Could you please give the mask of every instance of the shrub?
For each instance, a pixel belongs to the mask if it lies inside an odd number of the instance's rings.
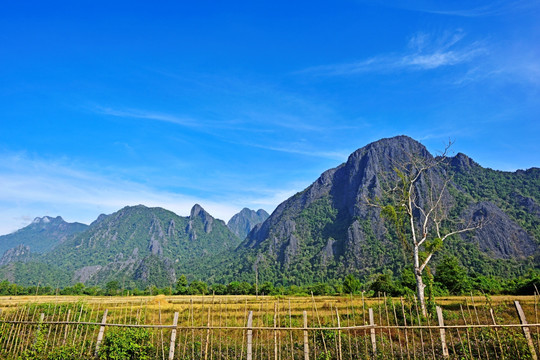
[[[153,346],[150,341],[150,330],[143,328],[111,328],[107,329],[104,340],[99,350],[99,359],[107,359],[114,360],[119,359],[142,360],[150,359],[153,352],[155,351]]]

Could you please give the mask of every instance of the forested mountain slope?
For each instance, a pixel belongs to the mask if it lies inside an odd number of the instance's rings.
[[[102,285],[109,281],[116,280],[128,287],[153,285],[160,286],[168,286],[175,283],[177,269],[185,269],[186,262],[193,259],[202,259],[229,250],[233,250],[241,240],[229,230],[223,221],[214,218],[198,205],[193,206],[189,217],[182,217],[162,208],[150,208],[140,205],[124,208],[108,216],[103,215],[91,224],[87,230],[69,239],[50,252],[30,262],[13,264],[3,269],[3,273],[17,283],[26,284],[38,283],[40,276],[42,283],[56,280],[61,286],[78,282]]]
[[[223,273],[225,281],[238,276],[253,281],[256,270],[260,281],[276,279],[284,284],[302,284],[339,278],[351,273],[364,278],[372,274],[390,270],[399,273],[408,262],[408,254],[396,237],[392,226],[381,217],[379,208],[370,205],[370,199],[385,199],[385,183],[395,181],[395,165],[406,163],[413,156],[428,159],[433,157],[422,144],[406,136],[398,136],[369,144],[350,155],[346,163],[325,172],[310,186],[282,203],[263,224],[255,228],[237,250],[233,258],[222,262],[226,263],[238,259],[236,267],[229,265]],[[448,159],[431,171],[431,182],[441,182],[450,177],[450,185],[444,197],[453,219],[471,220],[481,216],[487,223],[480,229],[449,239],[439,254],[450,253],[458,256],[470,271],[487,274],[494,272],[510,275],[529,266],[537,266],[540,237],[540,219],[539,214],[540,184],[539,169],[513,172],[502,172],[483,168],[461,153]],[[427,182],[419,184],[424,187],[419,193],[428,193]],[[215,269],[216,277],[222,264]],[[525,266],[514,267],[518,263]]]
[[[396,168],[413,158],[429,160],[435,159],[422,144],[406,136],[399,136],[372,143],[353,152],[346,162],[323,173],[313,184],[280,204],[268,218],[254,227],[244,240],[233,233],[223,221],[214,218],[198,205],[194,206],[189,217],[181,217],[165,209],[134,206],[124,208],[108,216],[102,215],[84,231],[67,238],[50,251],[38,256],[30,254],[26,246],[18,247],[8,254],[14,260],[0,268],[0,277],[25,285],[46,284],[63,286],[79,282],[102,285],[114,279],[126,287],[171,286],[182,273],[190,280],[203,280],[207,282],[256,281],[287,285],[334,281],[352,273],[365,281],[372,275],[390,271],[399,276],[410,263],[409,251],[397,238],[395,228],[381,216],[380,208],[373,203],[388,204],[388,190],[397,179]],[[540,169],[534,168],[524,171],[506,172],[483,168],[463,154],[440,159],[437,166],[429,170],[429,177],[417,183],[420,203],[425,202],[432,186],[450,180],[442,196],[449,219],[441,225],[447,229],[480,219],[485,220],[483,227],[448,239],[432,261],[432,271],[445,254],[455,255],[470,274],[510,276],[521,275],[529,269],[540,266]],[[228,225],[246,231],[253,224],[239,216]]]

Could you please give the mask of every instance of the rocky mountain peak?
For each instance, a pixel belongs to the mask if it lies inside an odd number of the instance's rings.
[[[430,161],[434,158],[424,145],[407,136],[396,136],[371,143],[353,152],[343,164],[326,171],[310,186],[281,203],[267,220],[253,229],[240,247],[277,272],[304,266],[302,261],[319,266],[323,269],[327,267],[338,266],[368,273],[367,269],[392,266],[402,260],[397,242],[389,238],[389,231],[377,208],[370,206],[366,199],[384,198],[383,181],[395,181],[391,177],[396,177],[395,168],[408,163],[415,157]],[[460,217],[465,220],[479,213],[492,219],[492,223],[503,224],[499,226],[484,227],[466,236],[482,253],[494,258],[507,259],[522,259],[537,253],[539,247],[530,235],[493,203],[483,203]],[[447,159],[450,165],[464,176],[471,177],[471,183],[480,181],[476,171],[467,171],[473,167],[480,172],[489,172],[462,153]],[[430,170],[429,181],[436,184],[446,177],[446,169],[442,166]],[[517,199],[522,207],[532,212],[538,202],[532,197]],[[444,196],[444,201],[450,207],[456,204],[454,197],[449,193]],[[426,194],[428,185],[426,181],[419,181],[419,194]],[[527,176],[532,182],[536,173],[523,173],[523,177]],[[391,252],[395,258],[382,255]],[[457,191],[466,192],[467,188],[461,187]],[[321,275],[324,270],[317,270]],[[302,254],[299,249],[305,249]]]
[[[236,214],[231,218],[227,224],[228,228],[232,231],[243,240],[251,230],[257,225],[265,221],[270,215],[264,210],[260,208],[257,212],[248,208],[243,208],[240,212]]]
[[[462,153],[457,153],[454,157],[450,158],[450,165],[456,168],[458,171],[469,172],[473,167],[478,166],[478,164],[466,155]]]
[[[48,216],[45,216],[41,217],[36,217],[32,222],[32,224],[48,224],[52,222],[60,223],[65,221],[63,219],[60,215],[55,218]]]
[[[214,218],[202,208],[199,204],[195,204],[192,208],[190,214],[190,222],[196,220],[194,219],[200,218],[203,223],[204,227],[204,231],[209,234],[212,230],[212,225],[214,221]]]
[[[199,204],[195,204],[192,208],[190,213],[190,217],[193,218],[200,216],[202,217],[208,215],[208,214]]]

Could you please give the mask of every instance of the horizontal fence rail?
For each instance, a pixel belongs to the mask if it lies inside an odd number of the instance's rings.
[[[493,305],[487,297],[480,305],[480,299],[472,297],[434,307],[427,316],[422,316],[414,299],[388,298],[367,299],[363,297],[317,298],[239,298],[211,296],[196,298],[159,297],[136,300],[119,298],[119,302],[100,302],[94,299],[40,303],[37,298],[26,303],[4,308],[0,313],[0,359],[32,358],[37,359],[76,358],[81,359],[107,359],[114,350],[116,358],[175,359],[263,359],[267,360],[298,359],[445,359],[537,359],[540,348],[539,296],[521,302],[508,300]]]

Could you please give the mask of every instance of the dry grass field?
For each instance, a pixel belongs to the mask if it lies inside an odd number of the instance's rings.
[[[443,353],[439,332],[437,315],[434,311],[427,317],[421,316],[413,299],[353,296],[292,297],[254,296],[171,296],[160,295],[137,297],[39,296],[26,296],[0,297],[0,340],[4,342],[2,358],[15,358],[32,347],[38,333],[46,338],[45,353],[71,345],[82,359],[94,355],[101,322],[107,309],[105,338],[116,325],[153,325],[147,329],[153,357],[167,359],[169,354],[172,329],[176,329],[173,358],[232,359],[246,357],[248,315],[252,313],[253,345],[253,358],[283,359],[303,357],[304,311],[307,321],[308,343],[310,358],[347,358],[392,356],[406,358],[439,358]],[[530,325],[531,341],[537,352],[540,351],[539,319],[540,298],[533,296],[465,296],[436,298],[436,304],[441,307],[446,329],[446,342],[451,358],[529,358],[530,348],[522,330],[514,301],[519,302]],[[176,327],[172,327],[176,312],[178,317]],[[493,327],[494,322],[501,327]]]

